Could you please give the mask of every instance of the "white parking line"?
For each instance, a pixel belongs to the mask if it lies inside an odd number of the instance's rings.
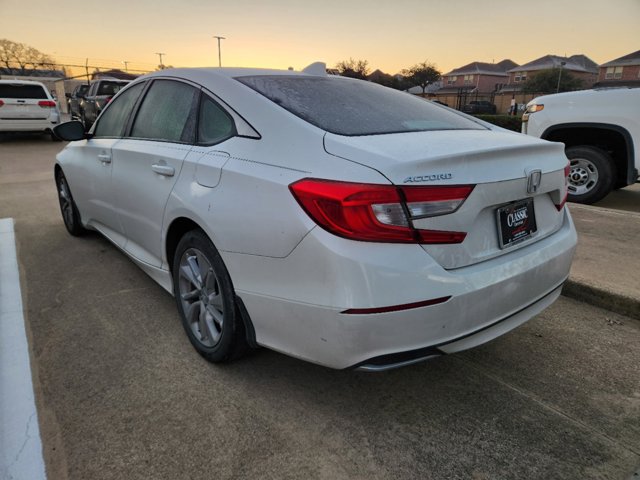
[[[0,219],[0,480],[19,479],[40,480],[46,477],[31,375],[29,352],[24,322],[15,239],[13,218]]]

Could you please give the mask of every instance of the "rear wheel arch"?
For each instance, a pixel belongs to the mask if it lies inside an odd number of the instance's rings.
[[[178,217],[172,221],[167,231],[165,239],[165,252],[170,271],[173,271],[173,261],[176,249],[182,237],[189,231],[198,229],[204,231],[204,230],[199,224],[187,217]]]
[[[614,181],[614,186],[621,187],[636,182],[635,158],[633,140],[629,132],[624,128],[617,125],[598,123],[566,123],[552,126],[546,129],[541,136],[542,139],[564,143],[566,148],[582,146],[591,147],[602,150],[608,153],[614,162],[613,171],[617,172]]]
[[[215,248],[215,243],[203,228],[195,221],[187,217],[178,217],[172,221],[166,233],[165,246],[165,252],[170,271],[173,275],[174,260],[176,251],[181,240],[187,233],[196,230],[201,232],[208,237]],[[236,295],[236,303],[238,307],[238,314],[243,324],[245,337],[248,346],[252,348],[258,348],[255,335],[255,330],[251,319],[242,299]],[[232,288],[233,286],[233,279],[231,278]]]

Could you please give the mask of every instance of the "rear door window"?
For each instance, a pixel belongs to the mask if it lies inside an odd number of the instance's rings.
[[[17,84],[0,84],[0,98],[19,99],[48,99],[47,95],[43,87],[39,85]]]
[[[130,87],[110,103],[101,116],[96,126],[94,133],[94,137],[121,137],[124,133],[128,119],[134,106],[144,87],[145,81]]]
[[[103,95],[112,96],[117,93],[127,85],[127,83],[107,81],[101,81],[99,85],[97,95]]]
[[[131,137],[182,143],[193,143],[195,135],[195,123],[199,90],[190,85],[181,82],[169,80],[155,80],[144,98],[136,116],[131,133]]]

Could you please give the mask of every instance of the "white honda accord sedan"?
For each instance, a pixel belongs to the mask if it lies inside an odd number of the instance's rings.
[[[229,360],[258,345],[332,368],[389,369],[476,346],[506,333],[542,311],[557,298],[568,275],[577,237],[566,203],[568,165],[563,146],[503,130],[437,104],[368,82],[326,75],[321,64],[299,72],[249,69],[169,69],[138,78],[115,96],[87,134],[77,121],[58,126],[55,133],[71,142],[56,158],[55,175],[64,225],[73,236],[97,229],[174,297],[189,341],[202,356],[215,363]]]

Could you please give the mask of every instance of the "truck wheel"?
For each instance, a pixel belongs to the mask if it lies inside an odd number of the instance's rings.
[[[603,198],[612,190],[615,177],[615,166],[612,158],[607,152],[596,147],[583,145],[567,148],[565,153],[570,161],[570,172],[568,181],[569,201],[578,203],[589,204],[595,203]]]

